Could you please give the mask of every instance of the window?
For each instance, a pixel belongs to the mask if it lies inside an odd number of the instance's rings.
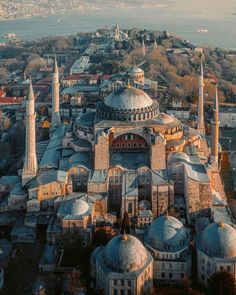
[[[132,281],[128,280],[128,286],[130,287],[132,283],[130,282]]]
[[[172,279],[172,273],[169,273],[169,278]]]
[[[227,271],[230,272],[231,270],[230,266],[227,266]]]
[[[131,290],[128,290],[128,295],[132,295],[132,294]]]
[[[224,267],[222,266],[220,266],[220,271],[223,271],[224,269]]]
[[[121,286],[124,286],[124,280],[121,280]]]
[[[165,273],[162,273],[161,277],[162,275],[162,278],[165,278]]]
[[[114,286],[117,286],[117,280],[114,280]]]
[[[120,295],[125,295],[125,290],[123,289],[120,290]]]
[[[114,289],[113,291],[113,295],[118,295],[118,293],[117,289]]]

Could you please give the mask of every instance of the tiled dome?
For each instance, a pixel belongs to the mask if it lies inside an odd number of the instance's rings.
[[[121,235],[115,237],[106,245],[104,253],[104,263],[109,267],[115,272],[133,272],[138,270],[142,268],[145,264],[147,260],[147,251],[141,242],[135,237],[131,235]]]

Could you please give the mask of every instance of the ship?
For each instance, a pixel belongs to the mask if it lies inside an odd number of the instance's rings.
[[[196,32],[201,33],[208,33],[208,29],[197,29]]]

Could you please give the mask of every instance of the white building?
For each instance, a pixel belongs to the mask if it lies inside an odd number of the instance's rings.
[[[153,258],[138,239],[131,235],[122,235],[114,237],[105,247],[99,247],[95,249],[91,256],[91,274],[96,282],[96,290],[104,290],[104,295],[135,295],[150,294],[152,288],[153,278]]]
[[[205,228],[201,234],[199,234],[196,240],[197,256],[197,274],[199,282],[204,285],[208,287],[209,280],[214,273],[224,270],[230,272],[236,282],[236,275],[235,271],[236,265],[236,230],[231,226],[222,222],[218,223],[211,223]]]
[[[174,217],[170,216],[160,216],[152,222],[145,236],[145,244],[148,249],[153,256],[154,257],[153,274],[154,279],[165,282],[176,282],[180,283],[187,277],[191,276],[191,254],[189,248],[189,235],[187,230],[179,220]]]

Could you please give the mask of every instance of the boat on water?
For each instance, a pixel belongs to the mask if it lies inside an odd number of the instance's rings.
[[[7,32],[4,36],[4,38],[12,39],[17,37],[16,33],[12,32],[8,33]]]
[[[199,33],[208,33],[208,29],[203,28],[201,29],[197,29],[196,32]]]

